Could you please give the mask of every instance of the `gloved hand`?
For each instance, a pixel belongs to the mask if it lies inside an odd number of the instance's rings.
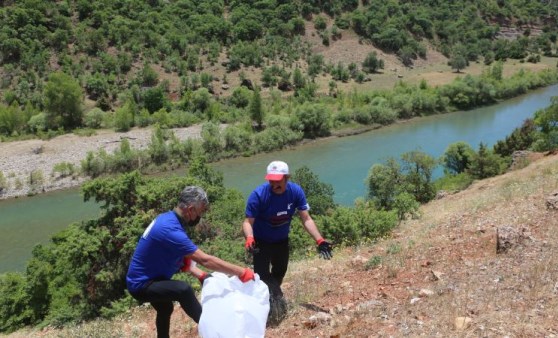
[[[204,282],[207,278],[212,277],[212,275],[205,272],[204,272],[198,277],[197,277],[201,285],[203,286]]]
[[[192,262],[192,260],[186,256],[184,256],[183,260],[183,264],[181,268],[180,267],[180,271],[185,272],[191,271],[190,270]]]
[[[328,260],[332,258],[332,250],[333,248],[331,244],[323,239],[324,238],[320,238],[317,242],[318,247],[318,251],[321,258]]]
[[[249,253],[253,253],[255,248],[255,246],[256,244],[253,236],[247,236],[246,239],[245,246],[245,250],[249,252]]]
[[[239,279],[244,283],[249,282],[247,281],[253,280],[255,279],[254,272],[249,268],[245,268],[242,274],[242,275],[239,276]]]

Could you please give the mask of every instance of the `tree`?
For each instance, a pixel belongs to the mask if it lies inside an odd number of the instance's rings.
[[[425,203],[431,200],[435,195],[435,189],[432,183],[432,172],[436,165],[436,160],[424,152],[418,151],[411,151],[401,155],[402,161],[401,169],[405,179],[407,192],[412,194],[418,202]]]
[[[55,72],[50,75],[44,90],[45,109],[47,114],[47,121],[48,127],[53,128],[62,127],[66,129],[72,129],[81,126],[82,122],[82,111],[83,91],[78,82],[68,75],[61,72]]]
[[[263,125],[264,115],[264,110],[262,106],[260,91],[257,85],[254,89],[251,101],[250,102],[248,110],[249,110],[249,115],[252,121],[255,122],[258,130],[262,130],[261,129]]]
[[[376,52],[370,52],[366,57],[362,64],[362,70],[367,73],[374,73],[378,71],[379,69],[383,69],[384,67],[384,61],[380,59],[378,59],[377,54]]]
[[[482,179],[495,176],[501,174],[503,171],[505,164],[501,156],[494,153],[487,148],[485,144],[481,142],[478,151],[473,158],[470,167],[468,171],[471,175],[478,179]]]
[[[403,177],[400,171],[400,165],[394,158],[388,159],[386,164],[374,164],[370,169],[367,177],[365,181],[366,183],[368,192],[367,197],[375,203],[377,207],[382,209],[391,210],[396,195],[400,193],[402,190]]]
[[[451,67],[453,69],[458,73],[468,65],[468,62],[463,55],[459,54],[453,54],[448,63]]]
[[[308,204],[310,205],[312,214],[315,215],[325,215],[327,211],[334,208],[335,204],[333,199],[334,191],[331,184],[320,182],[318,176],[310,170],[306,165],[294,171],[291,180],[302,187],[305,192]]]
[[[472,147],[468,144],[464,142],[456,142],[449,145],[446,149],[441,159],[441,161],[445,169],[444,169],[446,173],[454,174],[458,174],[464,172],[468,169],[475,154],[475,152]]]
[[[535,113],[534,121],[539,131],[535,133],[535,140],[533,146],[534,150],[543,151],[553,150],[558,148],[558,97],[554,96],[551,100],[551,105],[545,109],[540,110]]]
[[[313,138],[330,135],[331,124],[330,119],[331,114],[325,105],[312,103],[306,102],[296,110],[296,120],[305,137],[309,138]]]

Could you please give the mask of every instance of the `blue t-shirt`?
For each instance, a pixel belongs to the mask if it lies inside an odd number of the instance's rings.
[[[170,280],[183,264],[183,257],[192,254],[197,250],[197,246],[191,241],[182,227],[176,214],[172,210],[159,215],[146,229],[140,239],[131,260],[126,279],[128,290],[133,293],[142,290],[148,282],[155,280]]]
[[[273,194],[270,183],[265,183],[259,186],[252,192],[248,198],[245,213],[246,217],[255,219],[253,226],[254,239],[270,243],[275,243],[287,239],[289,234],[291,221],[293,216],[297,210],[310,210],[303,190],[299,185],[289,181],[287,182],[286,191],[282,194]]]

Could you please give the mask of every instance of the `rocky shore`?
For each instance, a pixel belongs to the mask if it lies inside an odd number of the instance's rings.
[[[41,140],[37,139],[20,141],[0,142],[0,171],[6,180],[5,188],[0,190],[0,199],[5,199],[74,187],[80,185],[89,178],[79,175],[62,177],[52,171],[56,165],[64,162],[73,164],[77,170],[89,151],[98,152],[101,148],[110,154],[120,147],[121,140],[127,137],[133,149],[146,149],[150,143],[152,132],[151,128],[142,128],[120,133],[109,130],[100,130],[91,136],[80,136],[73,134],[62,135],[49,140]],[[181,140],[200,137],[201,125],[172,129],[175,135]],[[30,179],[34,171],[37,176],[43,177],[34,185],[30,184]]]

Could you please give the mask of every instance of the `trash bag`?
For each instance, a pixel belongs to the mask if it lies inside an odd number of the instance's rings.
[[[267,318],[270,307],[268,286],[260,280],[259,275],[255,273],[255,280],[243,284],[236,276],[230,277],[218,272],[213,272],[212,277],[205,279],[201,295],[202,312],[198,326],[199,335],[204,338],[249,338],[264,337]]]

